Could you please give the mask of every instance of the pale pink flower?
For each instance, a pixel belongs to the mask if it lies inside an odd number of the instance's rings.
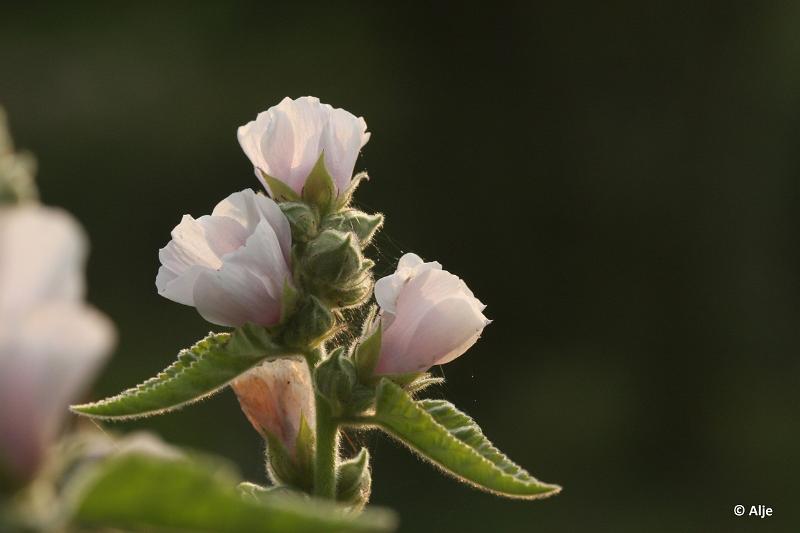
[[[85,284],[83,270],[88,247],[84,233],[71,216],[59,210],[30,205],[0,209],[0,469],[23,481],[33,476],[41,463],[46,448],[55,438],[67,414],[69,404],[76,401],[94,377],[113,345],[115,336],[113,326],[105,316],[84,303]]]
[[[160,295],[179,303],[194,306],[207,321],[226,326],[239,326],[250,323],[268,326],[279,322],[284,284],[291,281],[291,232],[288,221],[274,201],[248,189],[231,195],[217,205],[211,214],[195,219],[187,214],[172,232],[172,240],[159,251],[160,268],[155,282]]]
[[[395,273],[376,281],[375,295],[381,311],[382,335],[381,351],[374,373],[381,375],[424,372],[434,365],[447,363],[460,356],[476,342],[485,326],[490,322],[482,313],[485,307],[460,278],[444,270],[438,262],[424,262],[418,255],[408,253],[401,258]]]
[[[238,128],[237,137],[242,148],[254,166],[256,174],[269,192],[269,188],[261,173],[283,182],[299,195],[312,169],[323,152],[325,166],[339,192],[344,191],[350,183],[358,153],[370,138],[365,120],[339,108],[320,103],[318,98],[308,96],[293,100],[286,97],[280,103],[257,115],[256,120]]]

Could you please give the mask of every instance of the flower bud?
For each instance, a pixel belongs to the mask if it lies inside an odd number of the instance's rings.
[[[353,389],[357,383],[356,370],[351,360],[344,355],[344,349],[340,347],[330,354],[328,358],[318,365],[315,370],[315,380],[318,390],[326,399],[331,406],[331,410],[334,416],[340,416],[344,413],[353,393]]]
[[[478,340],[484,327],[490,322],[482,313],[485,307],[473,294],[463,281],[456,276],[446,271],[436,262],[425,263],[416,254],[406,254],[400,259],[396,273],[376,281],[375,295],[380,308],[381,329],[380,349],[374,368],[375,375],[398,375],[424,372],[434,365],[447,363],[460,356]]]
[[[337,469],[337,501],[349,506],[354,510],[358,511],[366,505],[369,499],[371,492],[371,486],[370,457],[367,448],[362,448],[358,454],[351,459],[342,462]]]
[[[302,261],[301,279],[305,287],[324,301],[334,307],[345,307],[355,305],[363,301],[368,295],[371,288],[371,269],[374,263],[370,260],[364,258],[359,243],[352,233],[345,233],[334,230],[325,230],[307,246]]]
[[[266,326],[277,324],[281,318],[281,302],[285,284],[291,282],[291,231],[289,222],[276,203],[267,197],[247,189],[231,195],[217,205],[211,215],[203,216],[196,220],[187,214],[172,232],[172,240],[159,251],[160,267],[156,281],[159,294],[179,303],[196,307],[199,313],[210,322],[225,326],[239,326],[250,323]]]
[[[13,143],[6,124],[5,112],[0,107],[0,204],[14,204],[38,199],[38,194],[34,179],[36,163],[33,157],[26,153],[15,153]]]
[[[306,487],[313,478],[311,458],[313,454],[313,431],[316,421],[313,386],[307,364],[303,361],[288,359],[280,359],[261,364],[233,381],[231,385],[246,416],[256,430],[269,442],[270,471],[279,482],[300,487]]]
[[[307,204],[300,202],[284,202],[279,205],[281,210],[289,221],[293,242],[297,242],[304,243],[314,238],[318,232],[318,217],[314,210]]]
[[[324,166],[332,181],[334,198],[344,192],[350,184],[357,156],[370,137],[364,120],[342,109],[336,109],[314,97],[303,97],[293,100],[287,97],[278,104],[259,114],[256,119],[238,129],[237,136],[242,149],[253,164],[256,174],[274,199],[279,201],[296,199],[303,195],[307,181],[318,161],[323,158]]]
[[[346,210],[334,213],[326,217],[322,224],[325,229],[332,229],[344,232],[353,232],[358,238],[362,247],[367,246],[379,228],[383,225],[384,219],[383,215],[379,213],[375,214],[368,214],[355,209],[346,209]]]

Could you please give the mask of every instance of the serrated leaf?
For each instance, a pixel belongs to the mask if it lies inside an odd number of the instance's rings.
[[[393,530],[395,521],[391,513],[377,510],[369,511],[357,518],[326,502],[265,492],[257,497],[241,495],[235,488],[239,480],[230,470],[181,459],[168,459],[144,455],[128,454],[110,459],[85,476],[80,487],[75,488],[76,506],[72,521],[78,527],[109,527],[135,531],[152,531],[236,533],[240,532],[267,533],[381,532]]]
[[[458,410],[451,404],[443,400],[414,401],[401,387],[384,378],[378,387],[374,421],[387,432],[416,451],[422,456],[457,478],[482,490],[509,498],[532,499],[549,496],[560,492],[560,487],[539,481],[499,451],[484,435],[473,419]]]
[[[156,376],[135,387],[109,398],[94,403],[72,406],[72,411],[89,417],[105,419],[130,419],[165,413],[202,399],[216,392],[243,373],[265,360],[290,355],[285,349],[273,342],[264,328],[248,324],[230,333],[211,334],[191,347],[180,352],[176,361]]]

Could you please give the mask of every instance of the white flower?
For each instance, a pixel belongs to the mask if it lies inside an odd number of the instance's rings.
[[[284,183],[297,193],[301,193],[306,180],[323,152],[325,166],[339,192],[344,191],[350,183],[357,156],[370,137],[364,119],[353,115],[347,111],[320,103],[319,99],[308,96],[293,100],[287,97],[278,104],[259,114],[255,120],[239,128],[237,134],[240,145],[255,168],[256,175],[269,191],[269,187],[263,177],[263,173]]]
[[[155,281],[159,294],[176,302],[195,307],[206,320],[223,326],[240,326],[248,322],[263,325],[273,325],[279,321],[284,284],[291,281],[291,233],[288,221],[274,201],[248,189],[231,195],[217,205],[211,215],[203,216],[196,220],[187,214],[171,234],[172,240],[159,251],[160,267]]]
[[[237,396],[243,411],[255,429],[265,437],[269,435],[279,440],[290,454],[294,456],[302,416],[313,431],[316,421],[313,388],[307,362],[289,359],[279,359],[272,362],[266,362],[246,373],[232,382],[232,386]]]
[[[381,309],[382,336],[381,349],[374,373],[381,375],[424,372],[434,365],[447,363],[460,356],[476,342],[485,326],[490,322],[482,312],[485,307],[460,278],[444,270],[438,262],[425,263],[418,255],[408,253],[401,258],[395,273],[377,281],[375,287],[375,297]]]
[[[72,402],[76,401],[95,375],[114,343],[114,329],[107,318],[83,302],[84,290],[83,268],[87,251],[87,242],[81,229],[71,216],[59,210],[33,206],[0,209],[0,469],[11,470],[12,476],[25,481],[36,472],[47,446],[56,436]]]

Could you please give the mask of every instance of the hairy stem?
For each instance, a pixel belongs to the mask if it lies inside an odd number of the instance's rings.
[[[331,500],[336,498],[336,464],[338,457],[338,423],[333,417],[328,402],[318,393],[316,399],[316,452],[314,474],[314,495]]]

